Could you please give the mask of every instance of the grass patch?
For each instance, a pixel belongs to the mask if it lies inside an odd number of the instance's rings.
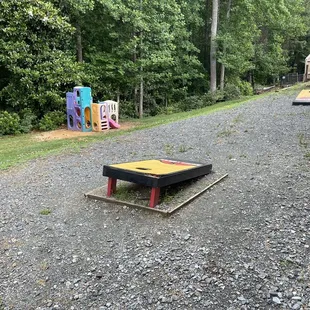
[[[134,131],[158,126],[169,123],[202,115],[207,115],[219,111],[235,108],[249,101],[272,95],[269,93],[248,97],[236,100],[218,103],[217,104],[200,109],[167,115],[158,115],[154,117],[147,117],[140,120],[125,120],[131,122],[134,127],[127,130],[115,131],[111,130],[108,134],[100,135],[87,136],[76,138],[58,140],[42,141],[35,140],[33,133],[14,136],[6,136],[0,137],[0,170],[4,170],[10,168],[37,158],[44,157],[54,154],[77,152],[82,148],[86,147],[91,143],[117,137]],[[291,92],[296,92],[296,89],[305,87],[305,83],[289,90]]]
[[[164,147],[166,155],[173,155],[174,151],[173,153],[173,145],[168,144],[167,143]]]
[[[221,137],[222,138],[231,136],[235,131],[231,130],[226,130],[219,132],[217,135],[217,137]]]
[[[200,177],[201,178],[196,178],[178,183],[165,187],[161,190],[160,203],[167,204],[169,204],[174,200],[180,197],[182,197],[186,190],[192,186],[193,186],[202,178]]]
[[[239,115],[235,117],[232,121],[233,125],[234,124],[242,122],[242,116],[240,113]]]
[[[307,144],[305,136],[303,133],[299,133],[301,134],[298,134],[299,144],[300,146],[306,148],[308,147],[308,142]]]
[[[49,267],[48,263],[46,261],[42,261],[40,265],[40,269],[43,271],[46,271]]]
[[[113,198],[123,201],[136,201],[139,197],[138,198],[139,188],[140,190],[143,186],[138,185],[133,183],[122,183],[124,184],[119,184],[116,191],[113,195]]]
[[[306,159],[310,160],[310,152],[309,152],[304,155],[305,159]]]
[[[180,145],[179,148],[179,153],[184,153],[191,149],[194,149],[191,147],[187,147],[184,145]]]
[[[113,195],[113,199],[133,203],[140,205],[147,206],[149,205],[150,193],[150,187],[144,186],[139,184],[124,182],[118,185],[116,191]]]
[[[150,187],[128,182],[120,181],[117,187],[116,191],[113,195],[113,199],[137,204],[145,206],[148,206],[149,204],[151,189]],[[167,205],[173,202],[177,199],[182,198],[182,201],[186,199],[189,194],[188,191],[193,190],[196,194],[199,190],[199,185],[197,189],[195,188],[201,181],[205,177],[196,178],[167,186],[161,188],[160,195],[160,204],[164,204]]]
[[[279,263],[281,267],[285,267],[286,268],[291,266],[295,264],[293,261],[285,259],[283,259],[279,261]]]
[[[44,209],[39,212],[41,215],[48,215],[52,212],[51,211],[50,209]]]
[[[15,136],[6,136],[0,137],[0,170],[4,170],[37,158],[44,157],[54,154],[65,153],[71,153],[79,151],[82,148],[87,147],[88,144],[97,140],[103,140],[102,136],[85,136],[82,138],[77,138],[43,141],[39,141],[35,139],[35,134],[32,133]],[[114,137],[120,134],[122,132],[111,132],[108,137]]]

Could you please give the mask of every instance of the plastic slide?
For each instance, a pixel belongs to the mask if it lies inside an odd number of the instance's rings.
[[[114,121],[114,120],[109,118],[109,124],[111,128],[115,129],[119,129],[120,127],[120,125]]]

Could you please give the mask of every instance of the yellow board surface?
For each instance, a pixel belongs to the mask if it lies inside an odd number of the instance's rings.
[[[177,162],[171,162],[164,160],[148,160],[144,161],[132,162],[127,163],[115,164],[110,165],[111,167],[118,168],[123,170],[127,170],[146,174],[159,175],[163,175],[188,170],[197,167],[197,165]]]
[[[296,99],[310,99],[310,91],[308,90],[302,90],[299,94]]]

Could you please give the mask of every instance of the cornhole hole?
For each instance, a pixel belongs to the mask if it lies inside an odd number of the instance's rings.
[[[310,90],[302,90],[298,95],[294,101],[293,100],[293,105],[310,105]]]
[[[211,164],[200,163],[189,161],[170,159],[155,159],[153,160],[139,161],[108,165],[103,166],[103,175],[108,177],[108,184],[107,188],[104,186],[97,188],[85,194],[87,198],[108,202],[114,205],[124,205],[128,207],[133,207],[143,209],[160,213],[164,215],[170,215],[195,199],[228,176],[228,174],[218,177],[217,173],[213,173]],[[146,188],[146,194],[149,195],[146,187],[151,187],[151,192],[148,206],[131,201],[118,200],[111,196],[115,193],[117,198],[116,185],[118,179],[122,186],[128,182],[132,183],[132,186],[128,185],[128,188],[132,187],[135,188],[138,184],[137,188]],[[189,187],[189,191],[190,195],[183,195],[183,189],[179,196],[170,207],[165,205],[160,205],[156,208],[159,202],[161,188],[165,187],[165,191],[172,186],[177,188],[188,181]],[[191,184],[197,184],[197,191],[193,191]],[[136,194],[139,195],[139,189]],[[207,176],[209,173],[211,177]]]

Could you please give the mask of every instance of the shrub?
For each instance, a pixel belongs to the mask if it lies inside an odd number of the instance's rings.
[[[179,112],[181,112],[180,107],[176,104],[171,104],[170,106],[170,104],[167,106],[163,106],[159,107],[158,112],[158,114],[164,114],[169,115]]]
[[[235,85],[231,84],[227,84],[224,90],[224,99],[226,100],[230,100],[239,98],[241,95],[241,93],[239,87]]]
[[[53,112],[48,112],[48,113],[44,115],[44,117],[40,120],[39,125],[39,129],[43,131],[55,130],[56,129],[65,122],[65,114],[61,111],[51,111]]]
[[[204,106],[209,106],[215,104],[217,99],[216,96],[216,94],[212,93],[209,90],[209,92],[204,94],[202,97],[203,103],[204,101]]]
[[[137,116],[135,108],[135,106],[134,102],[130,101],[125,101],[125,100],[120,103],[119,113],[120,113],[119,117],[122,118],[136,118]]]
[[[253,94],[253,89],[250,83],[245,81],[240,81],[239,85],[238,85],[242,95],[247,96],[252,96]]]
[[[4,135],[15,134],[20,133],[21,130],[20,125],[20,117],[15,113],[10,113],[6,111],[1,111],[0,114],[0,135]]]
[[[183,111],[187,111],[202,108],[204,103],[201,97],[199,96],[190,96],[180,101],[178,105],[180,110]]]
[[[36,121],[36,117],[35,115],[31,110],[30,108],[25,108],[20,112],[20,116],[21,120],[20,125],[21,130],[23,133],[27,133],[31,131],[33,127],[34,123],[35,119]]]

